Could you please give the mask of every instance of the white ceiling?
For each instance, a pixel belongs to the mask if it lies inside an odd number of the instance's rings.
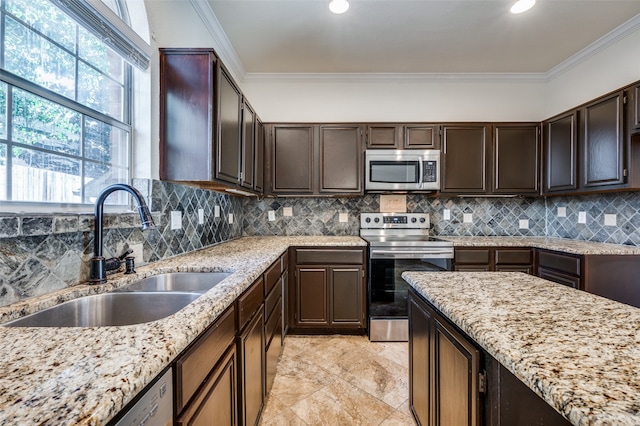
[[[278,74],[301,73],[327,74],[342,73],[373,73],[390,74],[421,73],[454,74],[463,73],[548,74],[577,56],[585,54],[628,30],[635,30],[640,24],[640,0],[538,0],[536,6],[525,14],[513,15],[508,11],[513,1],[496,0],[350,0],[351,8],[344,15],[333,15],[328,9],[329,0],[206,0],[218,21],[239,61],[239,67],[247,74],[273,73]]]

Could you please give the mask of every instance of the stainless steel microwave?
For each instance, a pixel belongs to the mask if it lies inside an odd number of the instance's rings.
[[[392,191],[434,191],[440,189],[440,150],[393,150],[377,149],[375,150],[366,150],[365,159],[365,190],[383,192]]]

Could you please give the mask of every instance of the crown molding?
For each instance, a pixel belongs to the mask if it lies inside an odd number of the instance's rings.
[[[196,0],[188,0],[203,22],[208,32],[212,35],[213,39],[217,42],[217,46],[214,46],[217,54],[222,60],[227,69],[233,74],[236,79],[243,80],[247,73],[245,68],[218,20],[213,11],[208,1]]]

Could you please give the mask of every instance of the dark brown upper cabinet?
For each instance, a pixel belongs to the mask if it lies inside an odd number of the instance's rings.
[[[303,195],[335,194],[354,195],[363,195],[363,175],[362,171],[363,157],[362,130],[359,125],[334,125],[274,124],[269,126],[270,130],[269,155],[271,162],[268,168],[272,194]]]
[[[543,146],[544,162],[544,180],[543,193],[548,194],[579,192],[590,192],[630,187],[627,183],[628,168],[625,153],[627,149],[627,140],[624,126],[625,118],[625,91],[617,91],[586,104],[576,109],[557,116],[544,122],[544,142]]]
[[[219,117],[219,132],[215,178],[231,183],[236,184],[241,183],[240,172],[241,174],[242,118],[242,94],[224,68],[220,67],[219,82],[219,103],[218,107]]]
[[[256,171],[258,166],[255,158],[259,155],[257,143],[257,115],[244,98],[241,92],[212,49],[160,49],[160,178],[164,180],[180,181],[214,189],[241,188],[261,192],[260,185],[256,186]]]
[[[539,195],[540,137],[540,126],[536,123],[513,124],[507,123],[493,125],[493,180],[493,194],[500,194]]]
[[[363,153],[361,139],[361,128],[357,126],[324,126],[320,127],[319,149],[320,193],[350,193],[361,194],[363,190],[363,175],[362,171]]]
[[[394,123],[377,123],[366,125],[366,148],[396,149],[439,149],[439,125],[431,124],[414,123],[410,124]]]
[[[160,179],[167,180],[202,182],[210,182],[214,177],[216,124],[217,98],[216,80],[218,59],[212,50],[204,49],[161,49],[160,64]]]
[[[490,190],[489,181],[490,175],[486,164],[490,161],[491,133],[491,126],[483,123],[477,124],[458,124],[442,125],[442,180],[441,193],[468,194],[485,194]]]
[[[577,189],[577,154],[578,150],[577,127],[577,111],[572,111],[547,120],[543,125],[544,131],[544,144],[543,148],[544,156],[544,172],[543,192],[547,193],[572,191]]]
[[[621,91],[586,105],[582,108],[580,117],[583,133],[581,140],[582,162],[581,184],[586,188],[623,184],[626,171],[623,164],[624,142],[624,129],[623,125],[624,107],[624,93]]]
[[[636,85],[630,89],[630,94],[631,100],[629,109],[631,113],[631,117],[630,122],[633,129],[640,129],[640,85]]]

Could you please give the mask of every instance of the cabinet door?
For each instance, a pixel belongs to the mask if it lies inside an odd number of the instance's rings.
[[[238,338],[239,354],[240,410],[240,424],[244,426],[256,426],[264,404],[265,339],[264,332],[264,321],[263,310],[261,307],[250,323]]]
[[[265,139],[265,129],[264,124],[260,121],[256,119],[256,130],[255,153],[254,190],[262,194],[264,190],[264,161]]]
[[[242,97],[241,93],[225,70],[221,67],[219,81],[219,93],[220,91],[218,114],[219,112],[219,134],[217,151],[216,174],[216,178],[225,181],[236,184],[240,182],[241,156],[241,129],[242,107]]]
[[[241,186],[251,189],[254,187],[254,163],[256,159],[255,156],[255,113],[248,104],[243,103],[242,110],[242,164],[240,176],[240,182]]]
[[[409,302],[409,388],[410,408],[419,426],[428,426],[432,424],[432,393],[433,381],[431,369],[433,337],[432,324],[432,315],[414,295],[410,289]]]
[[[297,324],[304,325],[312,324],[315,325],[326,325],[329,321],[327,300],[328,302],[328,288],[327,269],[324,267],[296,267],[296,310]]]
[[[630,121],[634,129],[640,128],[640,85],[631,88],[632,98],[633,101],[630,107],[630,112],[631,110],[632,117]]]
[[[216,95],[214,87],[215,68],[217,59],[212,51],[199,49],[161,49],[160,66],[160,178],[166,180],[209,181],[214,177],[213,163],[214,165],[213,101]]]
[[[427,149],[439,149],[440,145],[439,136],[439,129],[438,125],[426,124],[421,125],[415,124],[404,126],[404,148]]]
[[[443,138],[442,142],[443,156],[443,163],[442,170],[443,176],[441,192],[446,193],[473,194],[485,194],[489,189],[487,182],[488,177],[487,170],[487,157],[489,152],[488,131],[488,125],[443,125]]]
[[[277,125],[273,126],[271,151],[272,159],[272,193],[313,193],[313,153],[314,137],[313,126],[282,126]]]
[[[493,149],[493,192],[501,194],[528,194],[535,195],[539,193],[539,161],[540,155],[539,128],[537,124],[496,124],[494,128]]]
[[[338,193],[363,194],[362,155],[361,130],[359,126],[332,127],[320,126],[320,162],[319,166],[320,174],[320,185],[319,192],[324,193]]]
[[[434,424],[440,426],[458,425],[463,426],[475,426],[481,424],[479,393],[478,384],[479,380],[480,352],[474,345],[445,321],[435,314],[434,319],[434,353],[433,362],[434,386],[433,395],[435,420]]]
[[[331,324],[348,324],[364,326],[364,311],[363,307],[364,303],[363,297],[364,293],[363,271],[361,266],[348,267],[329,267],[330,279],[330,295],[331,299],[330,306]]]
[[[624,183],[623,168],[623,92],[619,92],[611,96],[588,105],[583,108],[582,121],[583,134],[582,141],[582,185],[586,188],[620,184]]]
[[[373,148],[396,149],[400,148],[402,145],[402,126],[395,124],[373,124],[366,127],[366,144],[367,148]]]
[[[543,149],[544,153],[544,193],[573,191],[577,189],[577,112],[572,112],[567,114],[554,118],[544,123],[544,145]]]
[[[232,346],[210,377],[204,387],[195,397],[193,401],[176,420],[176,426],[208,426],[213,424],[223,426],[236,426],[237,422],[236,354],[234,347]]]

